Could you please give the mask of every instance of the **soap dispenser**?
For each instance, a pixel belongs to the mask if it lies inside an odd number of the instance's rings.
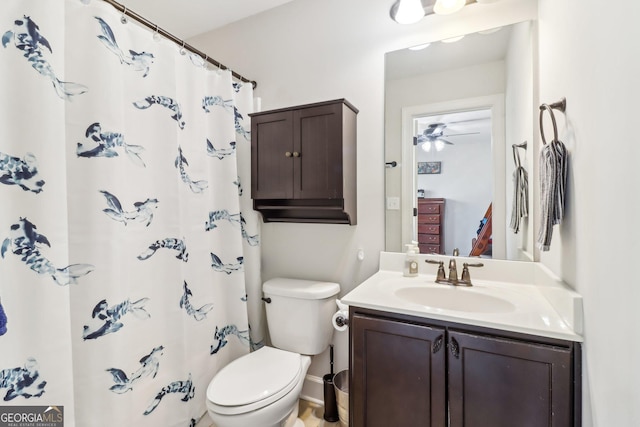
[[[404,264],[403,273],[404,277],[414,277],[418,275],[418,262],[416,254],[416,249],[417,249],[416,245],[412,244],[406,244],[407,250]]]

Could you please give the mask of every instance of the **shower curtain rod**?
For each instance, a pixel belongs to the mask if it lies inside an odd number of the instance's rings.
[[[102,0],[111,5],[126,16],[130,17],[157,33],[172,41],[182,48],[183,48],[204,58],[206,62],[208,62],[219,68],[231,71],[233,77],[243,82],[251,83],[254,89],[257,87],[257,82],[249,79],[231,70],[226,66],[211,58],[206,54],[202,52],[175,36],[138,14],[129,9],[125,6],[113,0]]]

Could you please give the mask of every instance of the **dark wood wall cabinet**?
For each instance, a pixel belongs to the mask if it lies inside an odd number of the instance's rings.
[[[418,244],[421,253],[429,253],[444,254],[444,228],[445,206],[445,199],[441,198],[418,198],[417,209]]]
[[[435,427],[577,427],[581,425],[581,348],[579,343],[421,318],[360,308],[351,306],[350,311],[350,427],[426,426]]]
[[[252,176],[251,189],[254,208],[261,213],[265,222],[303,222],[356,224],[357,195],[356,190],[356,118],[358,110],[344,99],[330,101],[251,114],[251,168]]]

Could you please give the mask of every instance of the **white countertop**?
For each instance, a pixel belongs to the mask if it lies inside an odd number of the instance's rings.
[[[542,266],[536,263],[511,261],[481,260],[486,267],[471,270],[473,287],[456,287],[446,284],[435,284],[436,265],[425,264],[424,258],[447,260],[451,258],[429,255],[418,255],[421,273],[416,277],[403,277],[401,268],[404,260],[404,254],[382,252],[379,271],[342,298],[342,303],[359,307],[492,328],[509,331],[582,342],[582,297],[566,286]],[[403,288],[422,288],[447,288],[454,292],[480,294],[492,299],[497,298],[505,302],[506,309],[484,310],[480,303],[477,309],[454,310],[408,301],[397,296],[396,292]],[[479,262],[477,258],[456,257],[459,273],[463,262]]]

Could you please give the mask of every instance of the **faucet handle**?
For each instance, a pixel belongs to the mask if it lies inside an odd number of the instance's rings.
[[[454,248],[453,251],[452,257],[453,256],[459,256],[459,250],[458,248]]]
[[[436,279],[436,283],[440,283],[441,282],[446,281],[446,279],[444,267],[444,262],[435,260],[426,259],[425,262],[433,264],[438,264],[438,267]]]
[[[460,282],[467,285],[468,286],[472,286],[469,270],[468,268],[471,267],[482,267],[485,265],[482,263],[463,263],[463,270],[461,276]]]

